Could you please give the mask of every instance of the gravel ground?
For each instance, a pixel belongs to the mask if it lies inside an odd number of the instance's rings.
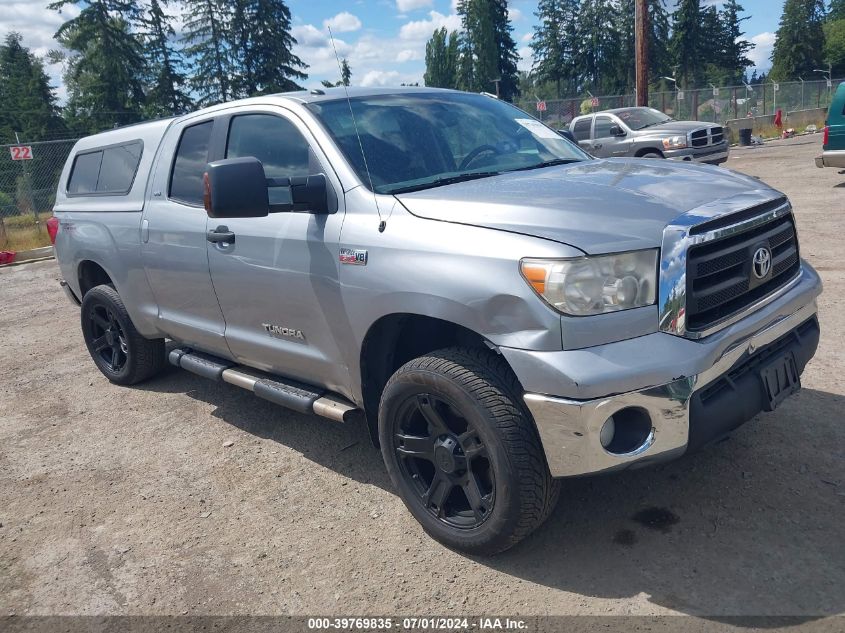
[[[217,385],[176,369],[135,389],[112,386],[98,372],[86,353],[78,325],[78,310],[61,295],[54,261],[0,269],[0,615],[12,614],[523,614],[690,614],[714,620],[733,615],[798,615],[809,621],[845,612],[845,390],[840,379],[845,368],[842,237],[845,233],[845,176],[813,166],[812,158],[820,149],[820,135],[734,152],[728,166],[762,178],[790,195],[795,206],[804,254],[826,281],[821,303],[822,342],[805,374],[803,391],[772,414],[756,418],[724,442],[700,454],[652,469],[565,482],[559,508],[538,532],[515,549],[492,559],[466,558],[429,539],[393,493],[378,451],[371,446],[364,428],[291,413],[227,385]]]

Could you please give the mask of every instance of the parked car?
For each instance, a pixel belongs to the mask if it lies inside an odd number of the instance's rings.
[[[845,169],[845,82],[840,83],[832,101],[823,133],[823,154],[815,158],[816,167],[829,167]]]
[[[577,117],[570,124],[570,131],[581,147],[596,157],[623,157],[662,158],[706,163],[719,165],[729,159],[729,144],[723,128],[719,125],[693,121],[676,121],[656,109],[641,107],[613,109]]]
[[[113,384],[132,385],[158,374],[167,363],[301,412],[343,423],[362,422],[381,451],[390,479],[411,513],[434,538],[460,551],[490,554],[509,548],[541,525],[559,499],[559,479],[631,468],[672,459],[716,441],[760,412],[772,410],[800,387],[800,374],[817,349],[819,276],[800,256],[792,209],[785,195],[748,176],[691,165],[626,159],[596,160],[511,104],[481,95],[434,89],[350,88],[263,96],[83,138],[74,146],[61,175],[54,212],[60,223],[55,247],[68,296],[81,307],[81,331],[95,365]]]

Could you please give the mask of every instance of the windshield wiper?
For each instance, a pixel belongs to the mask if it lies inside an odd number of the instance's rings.
[[[537,169],[547,167],[567,164],[575,162],[580,162],[580,159],[568,158],[556,158],[532,165],[518,168],[509,171],[521,171]]]
[[[406,193],[451,184],[499,175],[502,173],[494,170],[487,172],[471,172],[438,178],[432,181],[405,186],[391,190],[386,193],[395,194]]]

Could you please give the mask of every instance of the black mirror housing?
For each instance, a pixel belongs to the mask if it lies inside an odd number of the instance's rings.
[[[291,179],[291,192],[292,202],[296,211],[300,210],[318,214],[325,214],[330,213],[328,194],[328,183],[324,174],[318,174],[305,177]]]
[[[253,157],[244,157],[215,161],[208,164],[204,177],[204,206],[209,218],[242,218],[267,216],[270,208],[268,196],[267,181],[261,161]]]
[[[626,134],[624,130],[618,125],[614,125],[610,128],[610,132],[612,136],[621,137],[626,136]]]

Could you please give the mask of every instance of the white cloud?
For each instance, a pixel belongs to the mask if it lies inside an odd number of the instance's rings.
[[[770,59],[775,41],[776,35],[771,32],[764,32],[750,37],[749,41],[755,45],[754,49],[748,53],[748,58],[752,61],[757,68],[767,68],[771,66]]]
[[[516,8],[510,7],[508,9],[509,18],[515,22],[523,20],[524,16],[521,10]]]
[[[520,57],[520,59],[517,64],[518,69],[522,71],[530,71],[532,67],[533,61],[533,52],[531,48],[526,46],[518,49],[518,53]]]
[[[360,19],[356,16],[346,11],[344,11],[324,21],[323,23],[325,28],[331,28],[333,32],[341,33],[346,32],[351,32],[359,30],[362,26]]]
[[[396,71],[371,70],[365,74],[360,84],[365,87],[370,86],[397,85],[401,83],[400,74]]]
[[[416,49],[402,49],[398,54],[396,58],[396,62],[402,63],[412,61],[418,61],[424,58],[420,50]]]
[[[291,32],[292,36],[296,39],[299,46],[308,47],[315,47],[324,46],[330,43],[327,34],[310,24],[292,26]]]
[[[423,8],[430,7],[433,5],[433,0],[396,0],[396,5],[398,10],[403,13]]]
[[[461,26],[461,21],[459,16],[455,14],[444,15],[436,11],[431,11],[429,14],[429,19],[408,22],[401,27],[399,37],[406,40],[426,41],[430,38],[434,31],[443,27],[450,31],[459,30]]]
[[[521,41],[525,43],[526,43],[530,42],[533,38],[533,32],[527,32],[521,37]]]

